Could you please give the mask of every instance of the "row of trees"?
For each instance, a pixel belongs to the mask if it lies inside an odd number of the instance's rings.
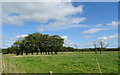
[[[56,35],[51,36],[47,35],[45,35],[38,33],[32,33],[34,34],[29,34],[28,36],[23,39],[20,39],[13,43],[15,44],[11,45],[13,46],[6,49],[10,52],[8,53],[15,53],[17,55],[23,55],[24,52],[27,56],[28,53],[31,53],[33,56],[33,52],[34,53],[38,54],[40,51],[41,54],[45,53],[43,54],[57,54],[60,49],[61,51],[61,47],[62,49],[64,42],[64,38],[63,40],[60,36]]]
[[[80,49],[79,50],[76,44],[75,46],[74,44],[75,48],[71,47],[65,47],[63,46],[64,42],[64,39],[57,35],[49,36],[51,35],[45,35],[38,33],[32,33],[34,34],[30,34],[24,38],[23,39],[19,39],[15,42],[13,44],[11,47],[7,48],[7,50],[3,50],[3,52],[7,54],[8,53],[13,53],[17,55],[23,55],[25,53],[27,56],[30,52],[32,55],[35,53],[38,55],[39,53],[44,54],[58,54],[58,52],[62,52],[75,51],[79,51],[77,52],[84,51],[95,51],[96,55],[99,50],[101,55],[102,51],[110,51],[114,49],[111,49],[105,48],[109,46],[109,43],[106,42],[101,39],[99,39],[95,41],[93,41],[93,44],[94,48]],[[116,49],[113,50],[120,50],[116,48]]]
[[[59,52],[77,52],[75,51],[79,52],[88,51],[94,51],[97,55],[98,50],[99,52],[102,51],[120,51],[120,48],[106,48],[100,49],[102,48],[97,48],[97,53],[95,48],[86,48],[80,49],[76,49],[72,47],[61,47],[63,48],[59,49]],[[11,49],[9,49],[13,47],[10,47],[6,49],[2,49],[2,53],[5,54],[14,53],[16,52],[11,52]],[[43,53],[44,53],[44,52],[43,51]]]
[[[96,48],[86,48],[80,49],[76,49],[72,47],[61,47],[63,48],[59,49],[59,52],[77,52],[75,51],[80,52],[84,53],[82,52],[84,51],[94,51],[96,55],[99,50],[99,52],[102,51],[120,51],[120,48],[106,48],[100,49],[102,48],[98,48],[94,49]],[[14,53],[16,53],[10,50],[13,50],[12,47],[10,47],[6,49],[2,49],[2,53],[5,54]],[[96,49],[97,49],[97,51],[96,53]],[[45,53],[44,51],[43,53]]]

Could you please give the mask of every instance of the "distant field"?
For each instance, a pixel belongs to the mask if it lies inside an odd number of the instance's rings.
[[[62,54],[60,53],[57,55],[31,55],[25,56],[27,55],[20,56],[10,55],[3,55],[3,61],[4,73],[49,73],[47,72],[52,71],[54,73],[118,73],[118,52],[116,51],[110,52],[104,52],[101,54],[96,54],[93,52],[83,52],[83,55],[82,53],[74,52],[70,52],[66,53],[66,52]]]

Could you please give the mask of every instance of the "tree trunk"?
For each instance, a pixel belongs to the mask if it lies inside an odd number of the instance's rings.
[[[100,54],[102,54],[102,49],[100,49]]]
[[[21,55],[23,55],[23,52],[21,52]]]
[[[33,55],[33,51],[31,54]]]
[[[50,54],[48,50],[48,56]]]
[[[25,51],[26,55],[28,55],[27,51],[26,53]]]
[[[97,54],[97,49],[95,47],[95,54]]]
[[[42,50],[40,53],[42,54]]]
[[[53,54],[53,52],[51,51],[52,56]]]
[[[36,55],[38,55],[39,51],[38,53],[38,50]]]
[[[58,54],[57,50],[55,53],[56,54]]]

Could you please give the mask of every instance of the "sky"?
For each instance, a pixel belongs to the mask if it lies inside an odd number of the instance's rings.
[[[107,42],[110,43],[109,47],[118,47],[118,23],[119,25],[118,18],[118,3],[116,2],[3,2],[2,5],[2,24],[0,24],[0,27],[2,27],[2,33],[0,34],[0,38],[2,38],[2,40],[1,47],[4,48],[10,47],[17,39],[22,38],[23,38],[29,34],[31,34],[35,32],[40,32],[38,33],[53,35],[58,35],[65,39],[64,40],[65,46],[69,46],[74,47],[74,45],[76,45],[80,48],[92,48],[93,46],[93,41],[100,39],[102,39]]]

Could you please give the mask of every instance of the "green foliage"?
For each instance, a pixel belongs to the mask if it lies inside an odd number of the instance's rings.
[[[38,56],[39,51],[42,55],[43,53],[48,54],[54,54],[52,53],[57,54],[57,52],[58,52],[62,49],[64,42],[64,38],[63,40],[60,36],[56,35],[51,36],[47,35],[45,35],[38,33],[32,33],[34,34],[30,34],[26,37],[24,38],[26,39],[20,40],[16,40],[18,41],[14,42],[13,46],[8,48],[7,49],[9,53],[16,53],[16,55],[21,55],[19,54],[23,55],[24,52],[27,56],[30,52],[33,56],[33,53],[36,53]]]

